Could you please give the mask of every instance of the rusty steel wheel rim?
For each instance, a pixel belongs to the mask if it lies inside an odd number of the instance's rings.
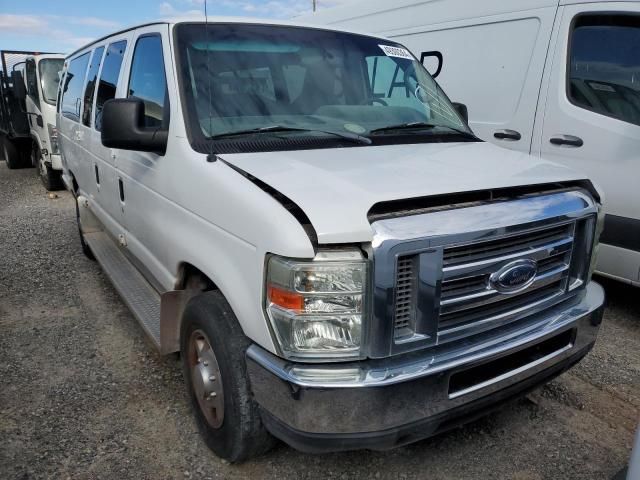
[[[208,338],[202,330],[195,330],[190,337],[188,347],[188,359],[193,389],[201,411],[210,426],[217,429],[221,427],[224,417],[224,400],[222,380],[218,363]]]

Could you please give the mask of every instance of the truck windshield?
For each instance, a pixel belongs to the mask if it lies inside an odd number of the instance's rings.
[[[449,100],[425,69],[404,47],[391,41],[360,35],[301,27],[236,24],[185,24],[176,26],[177,51],[181,85],[190,139],[194,142],[222,138],[238,140],[245,136],[263,135],[278,136],[332,133],[375,137],[378,142],[382,137],[395,136],[441,136],[454,132],[470,135],[470,131]],[[345,135],[324,136],[335,141]]]
[[[48,103],[55,106],[56,100],[59,81],[59,73],[62,69],[64,64],[64,59],[42,59],[39,63],[39,72],[43,99]]]

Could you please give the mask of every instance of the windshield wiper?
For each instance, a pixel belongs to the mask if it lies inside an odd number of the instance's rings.
[[[347,132],[340,132],[316,129],[293,127],[278,125],[272,125],[264,127],[242,130],[232,131],[214,135],[208,138],[215,140],[218,139],[232,138],[232,137],[255,134],[266,133],[289,132],[317,132],[332,135],[351,141],[363,144],[369,145],[373,142],[370,138],[356,134]]]
[[[463,136],[475,139],[477,138],[475,135],[467,131],[444,125],[433,124],[425,122],[409,122],[406,123],[391,125],[374,129],[369,132],[371,134],[377,134],[395,131],[412,130],[429,130],[437,128],[445,128]]]

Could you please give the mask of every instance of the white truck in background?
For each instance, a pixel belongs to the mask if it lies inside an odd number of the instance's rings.
[[[521,0],[517,2],[457,0],[428,1],[398,0],[391,4],[384,0],[365,0],[322,11],[298,20],[325,25],[373,32],[403,43],[427,66],[437,58],[438,81],[453,98],[467,105],[472,129],[481,138],[501,146],[564,164],[585,174],[602,187],[606,196],[606,217],[597,270],[602,274],[638,286],[640,282],[640,190],[637,183],[640,176],[640,1]]]
[[[30,134],[32,140],[31,153],[31,163],[35,167],[46,189],[50,191],[59,189],[63,187],[61,179],[62,167],[61,158],[58,147],[58,140],[56,124],[56,106],[59,82],[64,63],[64,55],[56,54],[38,54],[27,57],[24,70],[24,77],[26,85],[25,102]]]

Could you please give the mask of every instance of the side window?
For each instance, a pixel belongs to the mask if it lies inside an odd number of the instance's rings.
[[[76,121],[80,121],[80,112],[82,97],[82,89],[89,60],[89,53],[86,53],[70,61],[64,81],[63,95],[62,100],[61,111],[62,115],[72,120]]]
[[[636,125],[640,125],[640,57],[638,53],[640,46],[640,15],[592,15],[577,16],[571,34],[569,60],[569,74],[567,90],[570,101],[577,106]]]
[[[132,62],[128,91],[128,97],[136,97],[144,100],[145,110],[145,127],[159,127],[163,125],[163,120],[167,120],[165,113],[165,103],[167,95],[167,89],[161,38],[158,34],[140,37],[136,44]]]
[[[25,71],[26,75],[26,81],[27,93],[31,98],[36,105],[39,105],[39,98],[38,85],[36,71],[36,65],[34,59],[30,59],[26,61]]]
[[[118,79],[122,62],[126,47],[126,41],[124,40],[109,45],[103,61],[103,65],[98,86],[96,104],[94,127],[99,131],[101,130],[102,109],[106,101],[115,97]]]
[[[92,115],[93,102],[97,78],[98,73],[104,51],[104,47],[100,47],[94,50],[87,78],[84,94],[84,102],[82,118],[82,123],[86,126],[90,126]]]

